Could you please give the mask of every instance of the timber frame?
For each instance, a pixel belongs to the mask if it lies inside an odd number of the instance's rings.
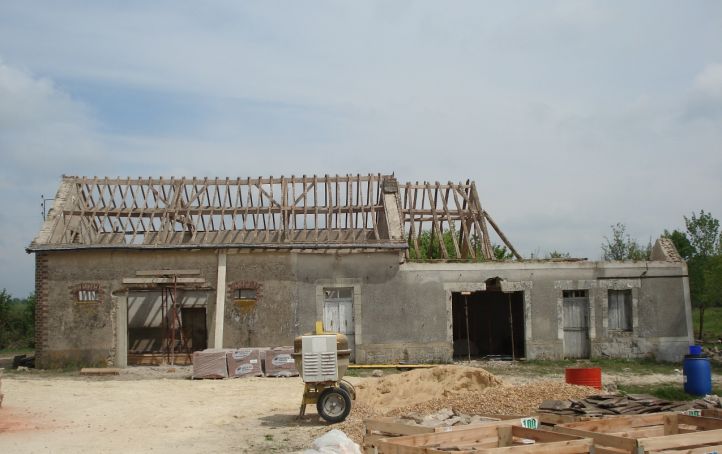
[[[474,182],[458,183],[413,183],[399,184],[393,175],[371,174],[266,178],[111,178],[63,176],[54,204],[41,230],[26,251],[129,248],[144,249],[234,248],[275,249],[349,249],[405,251],[406,260],[423,260],[423,246],[430,251],[435,243],[443,260],[495,260],[487,222],[516,259],[523,259],[486,211],[482,209]],[[419,240],[425,234],[429,240],[425,247]],[[450,245],[443,241],[450,237]]]

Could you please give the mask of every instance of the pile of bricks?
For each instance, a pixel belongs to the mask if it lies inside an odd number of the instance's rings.
[[[290,377],[299,375],[292,356],[293,347],[277,347],[274,348],[211,349],[194,352],[193,357],[193,379],[199,379],[212,378],[216,379],[254,377]]]

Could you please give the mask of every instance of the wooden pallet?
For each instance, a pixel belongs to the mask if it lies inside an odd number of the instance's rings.
[[[378,453],[376,442],[383,438],[390,438],[409,435],[444,432],[476,427],[486,424],[501,421],[501,418],[495,417],[485,417],[484,421],[474,424],[460,425],[448,427],[430,427],[411,424],[406,419],[389,417],[379,417],[365,420],[365,434],[363,440],[363,450],[365,453],[372,454]]]
[[[143,354],[135,353],[128,353],[127,360],[128,365],[137,366],[157,366],[168,365],[168,361],[166,355],[162,353],[147,353]],[[192,365],[192,359],[189,359],[185,353],[177,353],[173,364],[177,366],[186,365]]]
[[[447,453],[451,450],[455,453],[468,453],[505,454],[511,452],[521,454],[573,454],[593,452],[593,440],[546,430],[530,429],[515,425],[494,423],[489,425],[470,429],[439,433],[412,435],[393,438],[386,438],[378,440],[379,452],[386,454],[420,454]]]
[[[566,434],[593,438],[596,452],[602,454],[617,454],[627,453],[638,454],[671,451],[679,453],[706,452],[712,452],[711,446],[722,445],[722,420],[713,418],[693,416],[669,412],[655,414],[611,417],[602,419],[556,425],[554,430]]]

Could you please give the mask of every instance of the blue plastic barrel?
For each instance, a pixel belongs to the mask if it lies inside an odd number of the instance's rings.
[[[711,372],[711,365],[708,357],[700,354],[685,355],[683,363],[684,385],[684,391],[689,394],[700,396],[710,394],[712,389]]]
[[[689,347],[689,354],[698,356],[702,354],[702,346],[696,345],[692,345],[690,346]]]

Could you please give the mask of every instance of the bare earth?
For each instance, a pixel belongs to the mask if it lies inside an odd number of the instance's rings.
[[[191,381],[189,368],[138,367],[123,370],[119,377],[82,377],[78,375],[56,375],[33,372],[6,374],[2,381],[5,398],[0,413],[0,453],[91,453],[140,452],[165,453],[292,452],[309,448],[314,439],[330,428],[319,419],[313,406],[307,408],[308,417],[300,421],[297,417],[303,386],[300,378],[259,378]],[[604,375],[604,383],[623,382],[650,383],[673,382],[681,383],[681,375],[674,373],[643,376]],[[497,376],[510,385],[558,378],[551,375],[537,377],[519,376],[511,369],[507,371],[495,371]],[[380,381],[375,378],[351,378],[355,386],[369,380],[363,389]]]
[[[290,452],[310,447],[312,441],[329,427],[318,419],[315,408],[309,406],[306,413],[313,415],[300,422],[297,417],[303,386],[300,378],[259,378],[192,381],[188,379],[146,377],[126,373],[114,378],[56,377],[42,378],[22,375],[4,376],[2,384],[6,397],[0,412],[0,453],[151,452],[155,453]]]

